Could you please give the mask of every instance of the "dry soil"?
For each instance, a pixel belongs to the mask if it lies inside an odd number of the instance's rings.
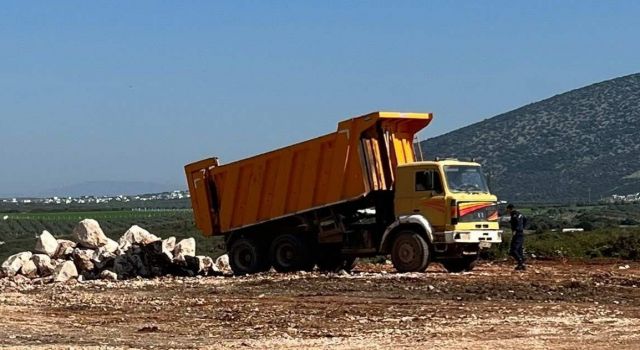
[[[348,349],[366,348],[489,349],[640,349],[640,263],[610,262],[598,263],[536,262],[525,272],[515,272],[509,264],[482,263],[471,273],[448,274],[437,264],[432,264],[427,273],[398,274],[388,265],[359,264],[351,275],[311,273],[276,274],[270,273],[244,277],[165,278],[150,280],[72,282],[64,285],[19,284],[7,279],[0,281],[0,346],[10,348],[268,348],[325,348]]]

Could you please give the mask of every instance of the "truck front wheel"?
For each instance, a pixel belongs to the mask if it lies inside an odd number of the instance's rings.
[[[268,260],[266,254],[266,250],[260,242],[249,238],[239,238],[231,243],[229,250],[229,264],[235,275],[241,275],[255,273],[265,271],[269,268]]]
[[[425,271],[429,263],[430,255],[429,245],[421,235],[411,230],[403,230],[397,234],[393,242],[391,254],[392,261],[395,268],[398,272],[421,272]]]

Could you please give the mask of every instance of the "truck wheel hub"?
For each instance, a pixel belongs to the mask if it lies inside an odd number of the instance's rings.
[[[415,249],[412,245],[408,243],[403,243],[399,248],[399,257],[401,261],[405,263],[409,263],[413,261],[414,260],[416,255],[415,253]]]

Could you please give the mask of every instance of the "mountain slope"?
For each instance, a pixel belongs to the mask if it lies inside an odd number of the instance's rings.
[[[423,152],[430,158],[437,156],[474,157],[484,165],[494,191],[504,199],[520,201],[562,202],[595,200],[614,193],[623,194],[640,191],[640,74],[633,74],[584,87],[549,98],[422,142]]]

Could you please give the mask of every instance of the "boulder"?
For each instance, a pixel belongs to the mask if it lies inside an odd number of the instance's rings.
[[[38,277],[38,271],[37,267],[33,261],[34,260],[32,260],[25,261],[20,270],[20,273],[26,277],[30,278],[34,278]]]
[[[111,252],[105,248],[108,246],[104,246],[95,251],[91,259],[96,269],[103,269],[108,267],[112,267],[115,259],[117,255]]]
[[[58,243],[56,239],[48,231],[44,230],[37,240],[35,245],[34,252],[48,255],[50,257],[55,255],[57,251],[58,247]]]
[[[30,260],[32,256],[32,252],[22,252],[13,255],[8,258],[2,263],[1,268],[3,272],[4,276],[11,277],[16,275],[21,269],[23,264]]]
[[[107,270],[103,270],[99,275],[101,279],[108,280],[112,280],[114,281],[118,279],[118,275],[114,272]]]
[[[73,231],[74,236],[76,237],[79,245],[86,248],[96,249],[103,246],[107,244],[108,239],[102,230],[99,224],[96,220],[90,219],[84,219],[77,224]]]
[[[109,238],[107,238],[107,242],[104,246],[99,248],[100,249],[110,253],[114,253],[115,254],[119,247],[119,245],[116,241]]]
[[[135,268],[129,259],[129,255],[123,254],[124,255],[119,255],[115,257],[113,265],[113,272],[116,273],[119,279],[124,279],[134,277],[136,273]]]
[[[214,268],[213,270],[214,263],[213,259],[207,256],[196,256],[198,263],[198,269],[197,273],[201,275],[210,275],[214,273]]]
[[[135,272],[134,276],[149,277],[151,277],[151,273],[150,268],[145,262],[145,261],[142,256],[138,255],[133,255],[129,257],[129,261],[130,261],[133,267]]]
[[[184,256],[180,255],[181,260],[176,262],[179,263],[175,267],[174,272],[176,275],[187,276],[192,277],[197,275],[200,268],[200,263],[199,259],[195,256],[190,256],[188,255]]]
[[[55,269],[53,273],[53,282],[65,282],[72,278],[78,277],[78,272],[75,265],[72,261],[66,261],[63,263],[58,265]]]
[[[175,247],[175,237],[171,237],[164,240],[152,242],[152,243],[141,247],[141,253],[147,256],[150,264],[160,264],[164,265],[169,264],[173,262],[173,250]]]
[[[58,239],[57,241],[58,247],[56,252],[54,256],[53,257],[57,259],[65,259],[72,255],[73,250],[76,246],[76,243],[72,241],[63,239]]]
[[[161,249],[162,249],[160,253],[164,255],[171,261],[173,260],[173,252],[175,248],[176,244],[176,238],[174,237],[170,237],[162,241],[162,245]]]
[[[95,251],[91,249],[75,248],[72,254],[73,261],[80,272],[90,271],[94,269],[95,266],[92,260],[94,256]]]
[[[168,273],[172,273],[173,266],[172,253],[166,249],[166,246],[163,241],[156,241],[150,244],[141,246],[140,251],[136,256],[139,256],[142,263],[146,266],[148,271],[142,271],[154,276],[160,276]],[[133,256],[133,250],[131,250],[126,253]]]
[[[133,245],[145,245],[160,240],[160,238],[150,233],[146,230],[136,225],[133,225],[127,230],[119,240],[119,246],[121,251],[126,251]]]
[[[40,276],[45,277],[51,275],[55,269],[54,263],[48,255],[44,254],[34,254],[31,259],[37,267],[38,273]]]
[[[173,251],[174,259],[184,264],[186,256],[195,256],[196,246],[194,238],[186,238],[177,243]]]
[[[229,262],[229,258],[227,254],[225,254],[218,257],[215,262],[214,269],[215,272],[226,273],[231,273],[232,271]]]

